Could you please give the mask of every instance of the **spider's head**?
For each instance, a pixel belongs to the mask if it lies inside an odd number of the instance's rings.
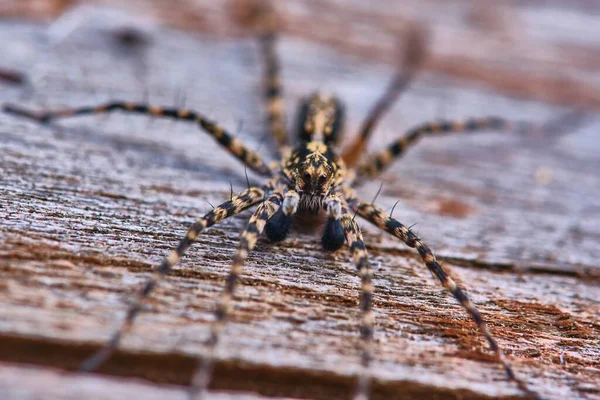
[[[295,173],[296,190],[301,193],[312,195],[326,195],[331,189],[333,182],[334,168],[325,155],[317,151],[310,153],[302,160],[298,164]]]
[[[325,197],[338,185],[343,181],[345,168],[343,161],[340,157],[334,154],[328,146],[321,142],[314,141],[303,144],[294,151],[288,160],[285,165],[284,172],[290,179],[293,182],[294,188],[300,195],[300,208],[311,210],[315,212],[320,208]]]

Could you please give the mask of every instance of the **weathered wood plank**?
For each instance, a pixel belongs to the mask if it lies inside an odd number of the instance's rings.
[[[245,189],[244,170],[192,125],[120,115],[63,121],[51,129],[3,115],[0,119],[1,188],[0,295],[0,388],[18,399],[21,381],[9,378],[22,373],[43,383],[30,390],[44,391],[44,383],[54,372],[7,364],[14,361],[70,370],[109,336],[122,319],[127,299],[195,218],[229,197],[230,181],[235,190]],[[600,189],[597,122],[560,133],[548,130],[533,134],[493,134],[425,140],[382,178],[359,192],[370,200],[383,180],[384,186],[377,202],[389,209],[399,199],[394,215],[407,224],[418,222],[417,231],[445,259],[445,266],[474,299],[512,359],[517,372],[548,398],[593,398],[598,396],[599,323]],[[213,388],[250,391],[276,396],[336,399],[350,396],[356,364],[358,280],[345,251],[331,257],[320,250],[318,236],[299,234],[279,246],[260,242],[248,264],[232,320],[220,350]],[[35,97],[23,99],[22,89],[6,86],[0,94],[0,101],[23,102],[37,107],[91,104],[111,99],[142,100],[146,90],[153,104],[172,105],[184,90],[187,106],[201,111],[235,131],[247,144],[268,154],[259,107],[259,64],[253,39],[213,35],[192,35],[160,28],[143,56],[146,74],[139,69],[140,60],[116,48],[110,36],[90,23],[50,50],[44,43],[42,24],[4,23],[0,27],[5,66],[34,69]],[[462,309],[439,287],[412,252],[366,226],[370,255],[377,266],[377,322],[374,398],[410,398],[422,395],[440,398],[512,398],[520,394],[504,377]],[[206,334],[214,302],[247,213],[208,231],[153,297],[121,351],[100,372],[144,378],[153,382],[186,384]],[[333,48],[314,44],[304,30],[280,42],[289,115],[299,97],[324,84],[348,102],[348,135],[353,133],[392,72],[389,66],[361,59],[340,41]],[[545,121],[567,110],[538,101],[503,97],[498,91],[452,79],[430,66],[379,127],[372,148],[376,149],[414,124],[440,117],[462,117],[495,114],[521,120]],[[91,394],[151,392],[146,384],[125,387],[119,379],[66,375],[63,382],[85,385]],[[524,79],[517,65],[506,63],[501,67]],[[451,40],[447,51],[463,51],[462,42]],[[53,398],[70,398],[74,391],[51,392]],[[290,7],[286,28],[293,31],[294,7]],[[495,56],[482,50],[481,58],[492,64]],[[434,40],[434,57],[441,57]]]
[[[25,398],[30,399],[52,399],[56,398],[67,399],[78,399],[119,400],[127,398],[143,398],[149,400],[183,400],[187,398],[187,393],[184,387],[150,384],[141,380],[126,379],[96,375],[71,374],[67,375],[58,370],[36,367],[4,364],[0,370],[0,398],[7,399]],[[265,397],[251,394],[213,393],[210,398],[216,400],[254,400],[265,399]]]

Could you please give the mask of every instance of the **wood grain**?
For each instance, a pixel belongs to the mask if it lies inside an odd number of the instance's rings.
[[[391,27],[388,34],[377,33],[397,20],[420,20],[429,7],[433,54],[425,70],[377,129],[371,150],[377,150],[415,124],[439,118],[494,115],[535,122],[557,121],[533,133],[495,133],[424,140],[380,179],[365,185],[358,193],[369,201],[383,182],[383,188],[376,202],[389,210],[399,200],[393,215],[406,224],[414,224],[420,235],[444,261],[444,266],[476,302],[519,374],[547,399],[600,399],[600,125],[592,117],[572,113],[571,106],[594,109],[597,81],[588,79],[598,66],[591,56],[558,69],[554,50],[558,40],[568,54],[599,45],[586,37],[567,34],[585,28],[584,1],[533,13],[538,5],[509,8],[509,2],[497,2],[509,16],[520,15],[518,28],[507,22],[506,33],[518,42],[494,43],[488,26],[475,35],[470,22],[464,20],[464,0],[442,7],[438,1],[388,9],[383,1],[369,10],[353,3],[342,8],[336,2],[307,2],[304,13],[299,1],[282,10],[286,32],[280,43],[290,127],[299,97],[321,86],[331,89],[347,102],[347,136],[355,132],[392,73],[393,39],[403,29]],[[121,351],[94,376],[71,373],[82,359],[100,346],[122,320],[127,301],[193,220],[230,196],[230,184],[236,192],[246,187],[244,168],[192,125],[119,114],[57,122],[52,128],[0,114],[0,398],[180,398],[207,335],[211,312],[248,212],[207,231],[155,293]],[[149,101],[155,105],[183,104],[218,120],[250,146],[268,155],[271,146],[264,132],[259,92],[260,62],[256,43],[230,5],[201,2],[186,14],[191,21],[199,14],[197,34],[158,26],[149,30],[150,40],[133,52],[116,43],[101,10],[65,39],[50,45],[42,22],[1,22],[2,65],[15,70],[28,71],[31,87],[1,86],[0,101],[30,105],[33,108],[89,105],[112,99]],[[278,246],[260,241],[250,257],[219,354],[213,387],[215,398],[230,398],[229,391],[291,398],[348,399],[355,384],[359,279],[347,251],[328,256],[320,249],[318,236],[299,233]],[[376,359],[373,398],[517,398],[521,393],[507,381],[466,314],[429,274],[415,253],[363,223],[371,259],[376,266]],[[560,40],[561,30],[529,40],[549,12],[572,15],[566,35],[571,43]],[[551,97],[532,88],[543,83],[531,79],[532,58],[542,80],[566,77],[580,86],[557,85]],[[365,33],[356,37],[316,19],[321,31],[306,24],[315,14],[354,22],[345,28]],[[156,3],[146,3],[148,14],[156,13]],[[188,26],[162,15],[171,25]],[[520,42],[522,32],[529,32],[528,41]],[[459,64],[447,62],[462,53]]]

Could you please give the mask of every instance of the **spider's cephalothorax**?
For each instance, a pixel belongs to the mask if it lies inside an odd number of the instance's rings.
[[[298,193],[300,197],[299,211],[304,211],[316,213],[322,208],[324,198],[343,182],[345,174],[345,168],[342,159],[323,143],[318,141],[311,141],[299,145],[284,162],[282,173],[285,177],[290,179],[290,184]]]
[[[218,125],[195,111],[184,109],[166,108],[123,102],[114,102],[98,106],[36,113],[14,106],[5,106],[5,111],[46,123],[60,117],[107,112],[120,110],[195,122],[235,157],[249,168],[267,179],[263,186],[251,187],[218,206],[193,223],[180,243],[160,264],[153,275],[143,286],[127,312],[125,320],[106,345],[81,365],[82,370],[91,371],[101,365],[119,345],[122,336],[129,331],[146,298],[205,229],[253,206],[257,207],[243,232],[211,324],[206,351],[192,379],[191,395],[202,394],[210,382],[214,359],[214,351],[228,317],[236,285],[247,255],[254,247],[260,234],[264,231],[270,240],[276,242],[285,239],[292,227],[302,220],[315,227],[322,227],[322,247],[329,251],[338,250],[346,241],[351,251],[361,282],[360,322],[361,365],[354,399],[367,400],[369,391],[369,367],[371,358],[374,320],[372,314],[373,272],[368,262],[365,243],[355,217],[359,216],[416,250],[428,269],[456,299],[473,319],[509,378],[529,397],[539,398],[513,371],[478,310],[437,261],[432,251],[410,229],[370,202],[361,201],[351,187],[375,177],[422,137],[451,132],[464,132],[490,128],[504,128],[508,124],[500,118],[485,118],[459,122],[433,122],[414,128],[372,158],[357,165],[364,153],[368,139],[377,122],[398,96],[412,76],[424,53],[418,32],[411,32],[404,63],[381,98],[370,112],[358,135],[339,157],[334,149],[341,136],[343,113],[341,103],[333,97],[317,93],[302,102],[297,123],[299,144],[291,150],[285,128],[278,62],[274,48],[273,14],[266,6],[261,41],[263,56],[266,62],[265,95],[269,129],[278,145],[280,162],[269,167],[257,153],[248,148]]]
[[[337,251],[344,243],[344,233],[341,223],[341,204],[335,201],[325,204],[327,199],[338,191],[346,176],[346,168],[342,157],[336,154],[333,149],[343,122],[342,106],[338,99],[317,92],[301,104],[298,125],[299,129],[298,133],[299,143],[293,151],[284,151],[282,166],[280,173],[283,181],[293,190],[294,195],[286,196],[281,209],[267,222],[266,233],[270,240],[276,242],[285,239],[293,225],[316,229],[323,224],[322,245],[326,251]]]
[[[317,93],[302,103],[298,121],[298,133],[299,143],[292,153],[284,156],[282,163],[282,173],[291,183],[300,196],[299,211],[305,211],[316,212],[321,208],[323,200],[334,189],[344,182],[346,169],[343,159],[333,151],[343,123],[343,117],[342,106],[339,100],[327,95]]]

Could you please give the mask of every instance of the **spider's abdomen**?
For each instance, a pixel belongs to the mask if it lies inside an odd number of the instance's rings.
[[[297,132],[300,142],[321,141],[327,145],[332,146],[336,144],[340,137],[342,132],[344,119],[344,108],[341,102],[335,97],[317,92],[301,102],[299,109],[297,125]]]

